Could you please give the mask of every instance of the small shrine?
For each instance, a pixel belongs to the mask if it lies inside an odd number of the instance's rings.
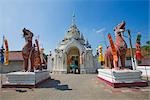
[[[66,34],[64,38],[59,44],[58,46],[55,50],[54,54],[50,54],[50,56],[48,58],[48,68],[49,66],[51,70],[52,68],[52,72],[57,73],[91,73],[95,73],[97,68],[95,67],[94,66],[94,57],[93,57],[91,45],[89,43],[87,39],[86,41],[83,35],[79,30],[75,23],[75,16],[73,16],[72,23]],[[52,57],[53,55],[53,59]]]

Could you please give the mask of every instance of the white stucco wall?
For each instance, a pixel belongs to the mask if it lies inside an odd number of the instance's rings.
[[[65,73],[67,73],[67,55],[71,48],[74,47],[78,48],[80,55],[81,56],[82,54],[83,58],[83,64],[80,64],[80,73],[91,73],[96,72],[96,68],[98,68],[93,65],[96,65],[93,57],[92,50],[91,48],[87,49],[86,48],[85,46],[75,39],[71,39],[66,45],[62,44],[64,45],[60,45],[53,55],[54,55],[54,62],[53,67],[50,66],[53,64],[48,64],[48,68],[52,68],[53,71],[53,72],[60,73],[58,72],[62,73],[60,72]],[[51,63],[51,61],[49,60],[48,61]],[[51,58],[47,58],[49,59]]]

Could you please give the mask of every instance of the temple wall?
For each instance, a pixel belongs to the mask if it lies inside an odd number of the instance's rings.
[[[48,63],[48,67],[50,71],[51,69],[52,68],[52,71],[52,72],[57,73],[68,73],[66,72],[71,70],[68,67],[68,55],[74,56],[78,56],[79,58],[79,62],[77,62],[81,65],[79,65],[80,71],[80,73],[95,73],[97,68],[97,65],[96,67],[94,66],[98,64],[93,64],[95,63],[91,48],[87,48],[85,45],[85,44],[80,43],[80,41],[76,39],[73,38],[69,40],[65,43],[63,41],[63,43],[59,45],[57,49],[55,49],[54,58],[53,64],[49,64]],[[51,63],[53,62],[48,60],[49,62],[50,63]],[[51,67],[49,67],[49,66],[53,66]]]
[[[53,62],[51,57],[48,57],[48,70],[52,71],[50,72],[59,73],[67,73],[67,55],[64,53],[60,55],[60,53],[58,53],[54,55],[54,59]],[[83,58],[83,62],[81,65],[79,62],[80,66],[80,72],[81,74],[84,73],[82,74],[87,73],[96,73],[96,71],[99,66],[98,62],[95,61],[97,60],[93,57],[92,52],[93,51],[86,51],[86,52]]]
[[[0,73],[5,73],[17,71],[22,71],[23,69],[23,61],[9,61],[9,64],[7,65],[2,65],[0,62]]]

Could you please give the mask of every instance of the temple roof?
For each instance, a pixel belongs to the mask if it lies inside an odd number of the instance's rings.
[[[68,39],[73,38],[77,39],[80,38],[80,32],[75,23],[75,15],[73,15],[72,18],[72,23],[69,29],[66,34],[65,38]]]
[[[76,25],[74,24],[72,25],[71,26],[67,32],[66,36],[64,37],[68,39],[70,38],[74,38],[76,39],[80,38],[80,32]]]
[[[61,41],[60,42],[58,48],[58,49],[63,50],[64,49],[69,45],[71,44],[69,43],[73,43],[78,45],[82,45],[81,48],[82,46],[86,48],[90,48],[91,50],[91,46],[88,42],[88,40],[86,43],[83,35],[82,32],[81,34],[75,23],[75,16],[73,16],[72,23],[65,36],[63,40]]]

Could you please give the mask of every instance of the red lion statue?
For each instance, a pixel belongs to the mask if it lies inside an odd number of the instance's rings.
[[[41,69],[41,63],[40,54],[38,41],[36,38],[34,46],[32,43],[33,33],[30,31],[24,28],[22,31],[23,31],[23,36],[25,39],[26,43],[23,48],[22,50],[22,54],[24,61],[24,71],[29,71],[33,72],[35,68],[36,69]]]
[[[113,41],[110,34],[108,34],[108,38],[109,38],[110,45],[105,52],[105,66],[106,68],[110,68],[120,69],[124,67],[125,67],[125,57],[127,48],[127,44],[126,44],[125,40],[124,40],[122,35],[125,30],[125,21],[122,22],[115,27],[114,30],[116,36],[115,40],[115,44]],[[119,62],[119,58],[121,62],[121,67],[119,68],[119,64],[118,64]]]

